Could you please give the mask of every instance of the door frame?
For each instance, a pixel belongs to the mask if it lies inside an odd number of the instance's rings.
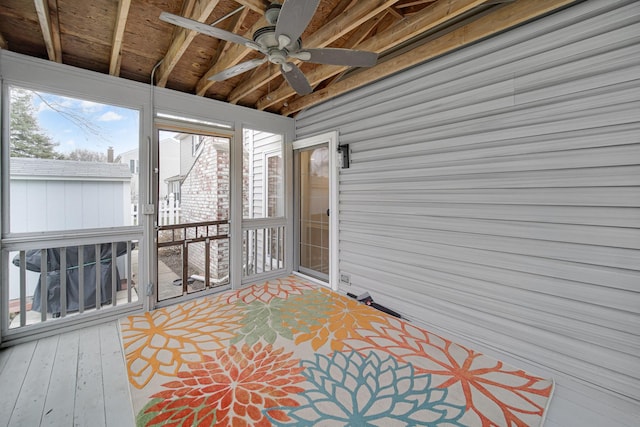
[[[157,118],[154,123],[152,161],[151,200],[154,207],[153,212],[152,238],[153,242],[150,246],[150,260],[152,266],[151,277],[154,289],[149,296],[149,303],[150,309],[163,307],[179,303],[225,290],[233,287],[234,273],[232,266],[232,261],[235,257],[233,239],[231,239],[231,225],[235,210],[233,200],[236,196],[233,192],[234,163],[231,151],[234,149],[235,133],[233,129],[220,128],[212,124],[195,123],[165,118]],[[159,184],[160,157],[159,148],[160,139],[159,135],[161,131],[195,134],[229,139],[229,180],[230,184],[229,205],[229,284],[219,288],[212,288],[159,301],[158,256],[157,236],[158,228]]]
[[[327,144],[329,151],[329,207],[330,211],[329,220],[329,287],[334,290],[338,289],[339,280],[338,233],[339,216],[338,197],[339,180],[338,161],[338,141],[339,135],[338,131],[331,131],[329,132],[297,140],[292,143],[295,158],[295,151],[309,148],[318,145]],[[295,180],[294,193],[295,211],[294,216],[295,254],[294,271],[298,272],[300,261],[300,215],[299,211],[300,201],[300,188],[298,180],[299,165],[297,165],[294,178]]]

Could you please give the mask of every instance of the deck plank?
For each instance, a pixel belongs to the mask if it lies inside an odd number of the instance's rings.
[[[11,347],[4,349],[0,349],[0,377],[7,362],[8,361],[13,347]]]
[[[60,335],[58,347],[53,366],[49,388],[45,401],[44,410],[41,426],[71,426],[73,422],[75,399],[76,380],[79,344],[79,335],[78,331],[73,331]]]
[[[10,384],[10,387],[2,387],[2,393],[0,393],[0,426],[8,426],[21,389],[29,367],[37,343],[35,341],[16,346],[11,349],[7,360],[0,376],[0,384]]]
[[[79,426],[105,427],[104,393],[102,384],[103,380],[99,334],[99,327],[89,327],[80,331],[77,374],[77,384],[75,398],[76,403],[74,413],[74,425]]]
[[[102,355],[102,371],[109,374],[104,375],[103,381],[104,399],[106,419],[106,426],[121,427],[134,426],[134,417],[127,376],[119,331],[116,322],[111,322],[100,326],[100,336]]]
[[[52,369],[56,352],[58,346],[59,336],[57,335],[38,340],[37,344],[32,356],[30,365],[26,374],[14,409],[9,424],[11,426],[39,426],[42,418],[45,400],[50,381]]]

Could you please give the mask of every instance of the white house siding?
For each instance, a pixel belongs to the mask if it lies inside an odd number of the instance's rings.
[[[267,132],[245,129],[245,145],[249,144],[252,148],[252,152],[249,156],[250,167],[249,174],[250,184],[249,191],[253,196],[249,202],[250,206],[251,218],[263,218],[267,217],[266,213],[265,188],[266,188],[264,167],[265,157],[267,154],[277,152],[281,155],[282,145],[282,135],[275,134]]]
[[[128,200],[131,176],[128,165],[54,160],[14,158],[10,161],[10,229],[11,233],[41,232],[124,226],[131,224],[130,209]]]
[[[558,383],[547,421],[549,426],[640,426],[640,1],[593,0],[579,3],[567,9],[427,63],[301,113],[296,120],[298,138],[338,129],[341,143],[351,145],[352,167],[340,171],[339,273],[350,275],[351,291],[368,290],[377,300],[452,336],[540,374],[553,376]]]

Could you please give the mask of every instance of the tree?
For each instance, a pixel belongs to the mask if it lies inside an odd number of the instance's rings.
[[[84,161],[89,162],[107,162],[107,157],[105,153],[98,152],[85,149],[80,149],[78,148],[69,153],[66,158],[70,160]]]
[[[59,159],[65,157],[59,153],[55,149],[59,144],[55,142],[40,128],[32,102],[32,97],[31,92],[23,89],[18,89],[12,88],[11,93],[10,120],[10,157],[17,157],[39,158],[50,159]]]

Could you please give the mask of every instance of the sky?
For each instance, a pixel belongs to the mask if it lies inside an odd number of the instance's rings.
[[[39,92],[36,92],[32,99],[40,127],[58,144],[56,151],[67,154],[76,149],[85,149],[105,153],[111,145],[114,149],[115,156],[138,147],[139,131],[139,111],[115,106]]]

